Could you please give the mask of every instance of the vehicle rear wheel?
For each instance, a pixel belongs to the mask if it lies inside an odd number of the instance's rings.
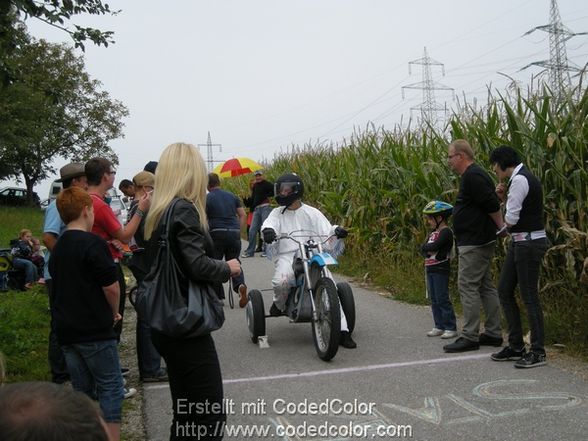
[[[333,281],[327,278],[322,278],[317,283],[314,292],[314,299],[317,315],[317,319],[312,322],[313,337],[317,353],[320,358],[325,361],[331,360],[336,354],[339,346],[340,336],[340,307],[337,293],[337,289]]]
[[[354,329],[356,320],[356,312],[354,299],[353,292],[349,284],[345,282],[341,282],[336,284],[339,299],[342,308],[346,319],[349,333],[352,333]]]
[[[248,294],[249,300],[246,306],[246,313],[247,323],[251,339],[253,343],[257,343],[259,336],[265,335],[265,312],[262,294],[259,290],[251,290]]]

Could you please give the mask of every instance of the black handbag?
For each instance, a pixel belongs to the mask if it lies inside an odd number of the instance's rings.
[[[136,308],[140,319],[146,322],[151,328],[168,336],[178,338],[189,338],[205,335],[222,327],[225,319],[223,307],[211,283],[204,282],[198,282],[188,279],[189,283],[187,298],[182,294],[178,275],[182,275],[181,270],[174,257],[170,245],[169,239],[170,225],[174,207],[179,199],[174,199],[165,213],[163,231],[160,237],[155,261],[146,277],[137,290]]]

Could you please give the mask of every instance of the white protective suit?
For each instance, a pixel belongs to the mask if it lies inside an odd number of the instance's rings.
[[[300,230],[310,233],[311,232],[323,237],[316,237],[317,241],[325,240],[327,236],[333,235],[337,225],[332,225],[324,215],[317,209],[304,203],[296,210],[285,209],[281,206],[273,209],[262,225],[261,231],[267,228],[273,229],[278,236]],[[295,285],[295,278],[292,266],[294,256],[299,249],[299,245],[294,241],[287,239],[283,239],[272,245],[271,253],[275,271],[272,280],[272,286],[274,291],[273,302],[279,309],[283,311],[291,287]],[[341,331],[348,331],[346,319],[341,306]],[[332,278],[331,272],[326,268],[328,276]]]

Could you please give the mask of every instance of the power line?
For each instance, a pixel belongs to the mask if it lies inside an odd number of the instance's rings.
[[[445,76],[444,66],[443,64],[429,57],[425,46],[423,57],[419,59],[409,62],[409,74],[413,65],[422,65],[422,81],[404,86],[402,86],[403,98],[405,89],[418,89],[423,91],[423,101],[419,106],[411,107],[411,110],[419,110],[421,115],[421,124],[435,127],[437,123],[437,112],[447,112],[446,105],[442,106],[438,105],[435,99],[435,90],[450,90],[454,95],[454,89],[434,81],[432,75],[431,66],[440,66],[442,70],[442,75]]]
[[[213,147],[217,147],[219,148],[219,152],[222,152],[222,145],[220,144],[213,144],[211,140],[211,138],[210,131],[208,131],[207,143],[205,144],[197,144],[198,148],[203,147],[207,147],[207,166],[208,172],[212,172],[214,167],[214,162],[223,162],[221,161],[215,161],[213,157]]]
[[[549,33],[550,51],[550,56],[549,60],[545,60],[533,62],[522,68],[521,70],[525,69],[531,66],[539,66],[544,68],[548,73],[549,82],[552,94],[556,103],[561,101],[571,86],[570,72],[580,72],[580,69],[567,59],[566,42],[574,36],[588,34],[588,32],[574,33],[562,23],[556,0],[551,0],[550,5],[550,24],[536,27],[525,33],[524,35],[528,35],[537,30],[543,31]]]

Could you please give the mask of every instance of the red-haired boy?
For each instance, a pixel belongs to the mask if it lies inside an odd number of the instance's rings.
[[[74,389],[85,393],[99,402],[112,439],[119,440],[122,403],[124,391],[117,346],[117,338],[113,327],[121,318],[118,311],[120,294],[116,268],[105,240],[90,232],[94,221],[93,200],[87,192],[77,187],[70,187],[59,194],[56,203],[60,216],[67,228],[55,244],[49,265],[54,287],[53,318],[59,343],[62,347]]]

